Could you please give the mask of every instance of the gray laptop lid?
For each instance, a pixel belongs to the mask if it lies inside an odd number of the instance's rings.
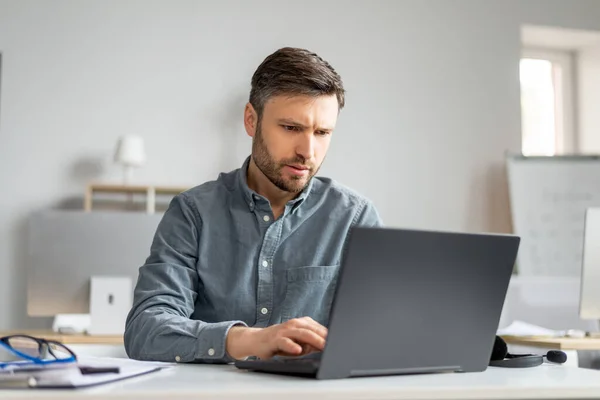
[[[332,307],[328,338],[317,377],[323,379],[371,375],[450,371],[481,371],[487,369],[505,297],[516,257],[520,240],[517,236],[439,232],[375,228],[353,228],[346,252]]]

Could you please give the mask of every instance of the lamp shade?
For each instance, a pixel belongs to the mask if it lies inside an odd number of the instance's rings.
[[[140,167],[146,162],[146,157],[143,138],[139,136],[131,135],[127,135],[120,138],[117,144],[114,160],[118,163],[128,166],[135,167]]]

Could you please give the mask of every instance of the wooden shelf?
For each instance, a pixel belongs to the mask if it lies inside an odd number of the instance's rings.
[[[95,193],[110,193],[133,194],[146,194],[146,213],[153,214],[156,210],[156,195],[176,195],[189,189],[189,187],[177,186],[134,185],[129,185],[102,183],[92,183],[87,186],[84,201],[84,211],[92,211],[93,205],[93,198]]]
[[[124,343],[122,335],[98,335],[76,334],[63,334],[46,330],[24,330],[22,331],[14,331],[0,332],[0,337],[19,334],[23,334],[43,339],[57,341],[66,345],[73,344],[92,344],[115,345],[121,345]]]
[[[564,337],[527,336],[508,336],[501,336],[508,344],[527,346],[546,348],[560,350],[600,350],[600,337],[596,336],[580,338]]]

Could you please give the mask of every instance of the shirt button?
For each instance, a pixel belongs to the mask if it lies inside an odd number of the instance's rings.
[[[262,308],[261,311],[262,314],[264,315],[268,313],[268,309],[266,308]]]
[[[176,362],[180,362],[181,360],[180,356],[176,356],[175,359]]]
[[[262,262],[262,266],[264,267],[268,267],[269,263],[268,265],[268,260],[267,262],[266,260]]]
[[[208,355],[210,356],[214,356],[215,352],[216,351],[212,348],[208,349]]]
[[[270,218],[268,215],[265,215],[263,218],[264,221],[267,222],[271,219]]]

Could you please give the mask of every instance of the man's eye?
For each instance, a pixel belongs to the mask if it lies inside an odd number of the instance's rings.
[[[317,131],[317,133],[316,131],[317,135],[324,136],[326,136],[331,133],[328,131]]]
[[[288,131],[296,131],[299,129],[295,126],[287,125],[282,125],[285,130]]]

